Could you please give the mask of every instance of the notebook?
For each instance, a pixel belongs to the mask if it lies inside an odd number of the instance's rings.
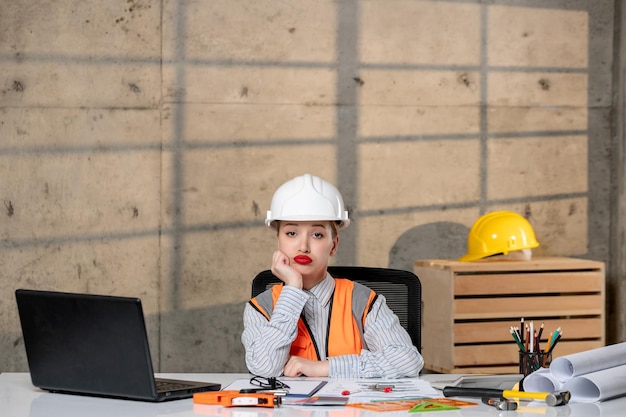
[[[153,370],[141,301],[137,298],[17,289],[16,298],[28,363],[33,385],[46,391],[156,402],[192,397],[195,392],[213,391],[221,388],[220,384],[155,378]]]

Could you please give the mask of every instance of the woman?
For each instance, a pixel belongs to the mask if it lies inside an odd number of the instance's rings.
[[[290,376],[330,377],[335,378],[416,377],[423,366],[423,359],[395,315],[388,307],[383,296],[354,281],[331,277],[327,270],[329,260],[337,252],[340,230],[348,226],[350,222],[340,193],[333,185],[318,177],[307,174],[288,181],[275,191],[265,224],[277,234],[278,248],[273,254],[271,270],[283,283],[253,298],[245,307],[242,339],[246,352],[246,364],[251,373],[265,377]]]

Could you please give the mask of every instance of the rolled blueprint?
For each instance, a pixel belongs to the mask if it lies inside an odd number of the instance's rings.
[[[524,390],[528,391],[541,392],[553,392],[561,389],[562,382],[560,381],[552,375],[549,369],[545,368],[540,368],[540,369],[527,376],[523,381]]]
[[[573,377],[564,383],[562,389],[570,391],[572,398],[579,402],[593,402],[606,400],[621,396],[626,395],[626,365],[619,366]]]
[[[563,382],[573,377],[605,369],[612,368],[626,364],[626,342],[585,351],[560,357],[553,360],[550,366],[550,371],[554,377]]]

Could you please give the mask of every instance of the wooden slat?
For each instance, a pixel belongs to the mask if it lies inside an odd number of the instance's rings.
[[[510,321],[496,321],[461,323],[455,323],[454,328],[454,340],[456,344],[463,343],[514,342],[509,331],[511,326],[520,326],[519,320],[512,320]],[[560,326],[569,339],[596,338],[601,340],[605,339],[603,330],[604,322],[600,316],[594,318],[546,320],[538,319],[534,319],[535,325],[539,327],[543,321],[544,325],[544,331],[541,339],[544,341],[548,339],[549,334]],[[531,318],[528,318],[526,322],[530,322]]]
[[[603,314],[604,306],[604,300],[602,295],[582,295],[576,296],[518,297],[494,298],[459,299],[454,300],[454,319],[512,318],[534,316],[565,316],[598,315]]]
[[[468,262],[462,262],[446,260],[419,260],[415,262],[415,266],[437,269],[447,270],[454,273],[479,272],[518,271],[551,271],[594,270],[603,271],[604,267],[603,262],[574,258],[558,257],[534,257],[531,261],[497,260],[487,260]]]
[[[486,345],[464,346],[459,346],[455,347],[454,363],[456,367],[463,366],[491,365],[490,364],[498,365],[517,364],[519,359],[519,352],[515,345],[484,344]],[[562,340],[556,347],[553,353],[553,358],[605,346],[601,341],[572,341]]]
[[[425,364],[425,369],[426,369],[441,373],[464,374],[511,374],[518,373],[519,369],[518,365],[498,366],[485,366],[463,367],[446,368],[433,364],[429,364],[427,361]]]
[[[455,296],[472,295],[519,294],[564,293],[599,292],[604,291],[604,283],[603,276],[598,272],[562,272],[560,273],[530,273],[506,275],[501,274],[487,275],[471,275],[455,276],[454,281]]]
[[[519,372],[519,367],[516,365],[512,365],[508,366],[494,366],[472,367],[457,367],[450,370],[446,371],[447,373],[466,374],[513,374]],[[444,372],[443,370],[438,372]]]
[[[452,313],[454,295],[452,286],[453,282],[448,271],[429,269],[422,274],[418,271],[422,284],[423,315],[422,334],[423,356],[428,358],[431,363],[447,368],[451,368],[453,364],[454,339],[452,321],[453,311]]]

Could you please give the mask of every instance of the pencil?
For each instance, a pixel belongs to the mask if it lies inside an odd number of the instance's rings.
[[[560,340],[562,336],[563,332],[560,332],[556,339],[555,339],[553,344],[550,347],[548,353],[549,353],[554,349],[556,345]]]
[[[544,328],[544,324],[542,321],[542,323],[539,330],[537,337],[537,344],[539,347],[540,340],[541,342],[541,338]]]
[[[512,326],[510,330],[512,336],[514,340],[518,346],[520,350],[520,352],[524,352],[524,348],[517,336],[515,329]]]
[[[513,329],[517,338],[517,340],[521,342],[521,337],[519,329],[517,326],[512,326]]]
[[[550,342],[550,346],[549,348],[550,350],[561,332],[561,327],[558,327],[555,331],[552,336],[552,338]]]
[[[553,333],[554,332],[550,332],[550,333],[546,341],[545,348],[544,347],[544,352],[548,352],[549,350],[550,345]]]
[[[525,326],[525,341],[524,345],[527,352],[528,351],[529,343],[530,339],[529,326],[527,323]]]

